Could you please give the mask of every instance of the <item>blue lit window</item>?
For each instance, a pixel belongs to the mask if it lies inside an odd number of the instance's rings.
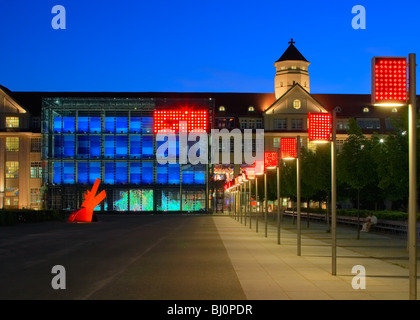
[[[115,117],[105,117],[105,132],[108,133],[115,133]]]
[[[63,167],[63,183],[66,184],[74,184],[75,182],[75,167],[74,163],[72,163],[64,162]]]
[[[62,132],[62,117],[55,117],[54,120],[53,130],[58,133]]]
[[[143,162],[142,165],[142,183],[147,184],[151,184],[154,182],[153,179],[153,163],[151,162]]]
[[[130,132],[133,133],[140,133],[141,131],[141,117],[131,117],[130,120]]]
[[[71,158],[75,156],[75,136],[73,135],[64,135],[63,138],[63,158]]]
[[[193,165],[187,165],[183,167],[182,172],[182,183],[185,184],[193,184],[194,182],[194,170],[192,166]]]
[[[92,158],[99,158],[101,155],[101,136],[97,135],[92,135],[88,138],[90,138],[90,148],[89,146],[90,156]]]
[[[168,168],[167,164],[165,164],[163,165],[158,163],[157,166],[157,183],[160,184],[164,184],[168,183]]]
[[[107,184],[114,184],[115,182],[115,165],[112,161],[112,163],[107,162],[109,163],[105,163],[105,169],[104,178],[104,182]]]
[[[78,170],[78,183],[83,184],[87,184],[88,182],[88,163],[86,162],[78,162],[77,166]]]
[[[142,120],[142,133],[153,133],[153,117],[143,117]]]
[[[53,167],[53,183],[56,184],[61,184],[62,176],[62,171],[61,162],[54,162]]]
[[[116,136],[116,157],[119,158],[127,158],[128,150],[128,137],[126,136]]]
[[[61,135],[54,135],[54,157],[59,158],[63,157],[62,156],[63,138]]]
[[[82,135],[78,135],[78,144],[77,148],[78,158],[88,158],[89,152],[89,145],[88,136]]]
[[[116,165],[116,183],[119,184],[125,184],[128,182],[127,171],[127,163],[125,162],[117,162]]]
[[[141,182],[141,163],[136,163],[132,162],[134,163],[130,163],[130,183],[133,184],[140,184]]]
[[[96,179],[101,179],[101,163],[99,162],[89,162],[89,183],[91,184],[95,183]]]
[[[149,158],[153,157],[153,136],[142,136],[142,154],[143,158]]]
[[[171,184],[179,184],[180,182],[180,164],[168,164],[169,166],[168,183]]]
[[[74,133],[75,131],[75,118],[73,117],[63,117],[63,132],[66,133]]]
[[[90,130],[88,130],[92,133],[100,133],[102,129],[101,126],[101,118],[99,117],[90,117]]]
[[[131,135],[130,138],[130,158],[132,159],[141,158],[141,136],[139,135]]]
[[[108,135],[104,137],[106,138],[105,139],[104,154],[105,158],[109,158],[113,159],[115,154],[114,147],[114,136],[110,136]]]
[[[87,117],[78,117],[78,132],[86,132],[88,131],[89,121],[88,122],[89,118]]]
[[[116,117],[116,133],[127,133],[128,131],[128,117]]]
[[[194,180],[195,184],[205,184],[205,171],[203,167],[201,166],[199,166],[195,168],[194,176]]]

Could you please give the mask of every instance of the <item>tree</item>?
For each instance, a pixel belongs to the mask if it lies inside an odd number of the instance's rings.
[[[350,119],[349,122],[348,138],[345,142],[342,149],[337,158],[337,176],[338,180],[347,184],[353,189],[357,191],[358,224],[359,227],[360,224],[360,199],[361,191],[366,187],[376,181],[377,176],[375,162],[372,155],[372,142],[363,135],[362,131],[354,119]],[[360,228],[358,227],[357,238],[358,240],[360,236]]]

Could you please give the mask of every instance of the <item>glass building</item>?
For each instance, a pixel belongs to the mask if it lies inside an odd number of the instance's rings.
[[[156,212],[174,211],[181,212],[207,212],[209,203],[208,194],[209,169],[208,164],[188,164],[171,163],[161,164],[157,162],[156,151],[163,142],[157,142],[153,130],[155,110],[166,110],[198,108],[206,110],[211,118],[213,111],[213,99],[198,99],[185,101],[177,99],[131,98],[61,98],[43,98],[42,126],[43,140],[42,159],[44,163],[44,182],[48,189],[47,201],[49,208],[76,209],[83,203],[84,194],[93,184],[98,177],[101,181],[100,189],[106,190],[107,198],[95,209],[103,211]],[[177,137],[176,152],[179,156],[179,141]]]

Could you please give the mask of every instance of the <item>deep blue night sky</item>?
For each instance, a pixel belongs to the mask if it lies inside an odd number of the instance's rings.
[[[0,4],[0,27],[2,31],[0,57],[0,83],[13,91],[128,91],[219,92],[273,92],[275,69],[273,64],[287,48],[290,37],[296,41],[296,46],[310,63],[311,93],[370,93],[370,65],[372,56],[406,56],[410,53],[417,53],[420,62],[420,25],[418,21],[420,2],[411,0],[390,1],[386,0],[340,1],[238,1],[234,0],[190,1],[126,1],[70,0],[36,1],[2,0]],[[66,10],[66,30],[54,30],[50,24],[54,16],[50,11],[54,5],[63,5]],[[354,30],[350,24],[354,16],[351,12],[352,7],[359,4],[366,8],[366,30]]]

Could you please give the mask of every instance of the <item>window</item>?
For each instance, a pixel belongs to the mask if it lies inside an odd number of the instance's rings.
[[[282,130],[287,129],[287,119],[274,119],[274,129],[278,129]]]
[[[281,82],[280,86],[283,87],[283,82]]]
[[[394,113],[398,112],[397,108],[393,107],[395,108],[392,108],[392,112]]]
[[[376,118],[359,118],[357,119],[356,119],[358,126],[362,129],[380,129],[380,120]]]
[[[13,151],[11,152],[19,151],[19,138],[17,137],[6,137],[6,151]]]
[[[370,111],[368,107],[364,107],[363,110],[364,113],[368,113]]]
[[[37,189],[30,189],[30,205],[33,206],[39,206],[41,202],[41,194],[40,189],[36,188]]]
[[[340,106],[337,106],[337,108],[336,106],[334,110],[337,112],[335,113],[341,113],[342,112],[342,108]]]
[[[273,148],[280,148],[280,138],[273,138]]]
[[[13,179],[18,178],[19,168],[19,162],[17,161],[6,161],[6,178]]]
[[[292,129],[300,129],[304,128],[302,126],[302,119],[292,119]]]
[[[40,162],[31,162],[31,173],[30,177],[33,178],[42,178],[42,163]]]
[[[6,117],[6,128],[19,128],[19,117]]]
[[[255,111],[254,107],[253,106],[249,106],[248,111],[251,112]]]
[[[41,118],[39,117],[32,117],[31,124],[32,122],[32,128],[35,129],[40,129],[41,127]]]
[[[300,109],[301,107],[301,101],[299,99],[295,99],[293,102],[293,108],[296,109]]]
[[[224,106],[220,106],[219,109],[219,111],[223,112],[224,110],[225,112],[225,107]]]
[[[31,152],[41,152],[41,138],[31,138]]]
[[[298,68],[295,66],[291,66],[292,71],[293,70],[296,70]]]

